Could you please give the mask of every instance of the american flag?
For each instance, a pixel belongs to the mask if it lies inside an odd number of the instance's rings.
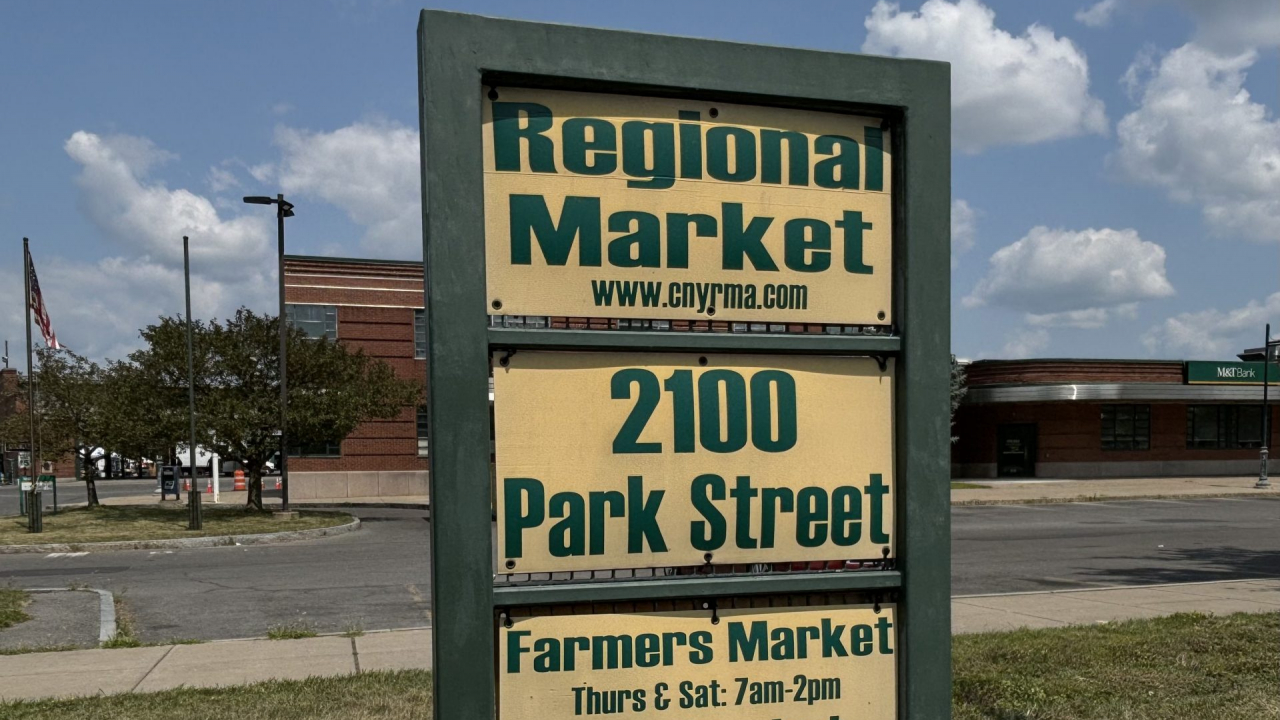
[[[32,257],[28,249],[26,258],[29,275],[31,309],[35,317],[35,320],[48,347],[54,349],[62,349],[52,328],[51,323],[40,289]]]

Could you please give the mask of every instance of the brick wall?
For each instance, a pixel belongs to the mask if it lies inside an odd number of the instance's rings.
[[[423,279],[421,263],[358,261],[324,258],[295,257],[285,257],[286,302],[294,304],[320,304],[337,306],[338,340],[351,348],[387,362],[400,377],[418,380],[425,388],[426,361],[414,358],[414,310],[423,307]],[[428,459],[417,457],[416,407],[409,406],[393,419],[372,421],[363,424],[342,441],[340,457],[290,457],[290,472],[399,471],[426,471]]]
[[[997,449],[997,427],[1002,424],[1033,423],[1037,425],[1037,463],[1120,463],[1257,461],[1259,449],[1187,449],[1186,444],[1186,403],[1151,403],[1150,450],[1103,450],[1101,446],[1101,403],[1072,402],[1068,403],[1015,403],[964,405],[958,409],[953,433],[958,439],[952,446],[952,465],[995,464]],[[1275,447],[1280,434],[1277,409],[1272,407],[1270,447]]]
[[[1181,384],[1183,380],[1183,363],[1179,361],[1071,360],[1004,360],[976,361],[966,365],[966,381],[970,386],[1035,384],[1040,383],[1140,383],[1145,382]]]

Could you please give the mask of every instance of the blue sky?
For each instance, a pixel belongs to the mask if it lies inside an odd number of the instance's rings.
[[[963,357],[1226,357],[1261,338],[1263,322],[1280,319],[1280,74],[1277,61],[1280,5],[1273,0],[1164,0],[825,2],[530,2],[427,2],[428,6],[500,16],[822,49],[944,59],[953,64],[953,349]],[[420,259],[417,175],[416,4],[386,0],[185,3],[125,2],[0,3],[0,234],[0,332],[18,357],[22,339],[19,239],[29,235],[55,328],[65,345],[96,357],[118,357],[136,345],[138,326],[181,309],[181,234],[192,234],[197,316],[224,316],[240,304],[269,308],[274,302],[274,227],[269,209],[241,205],[241,194],[287,192],[299,207],[287,230],[290,252]]]

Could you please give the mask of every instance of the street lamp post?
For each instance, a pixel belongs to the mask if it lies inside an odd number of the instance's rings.
[[[189,511],[189,530],[202,530],[202,516],[201,497],[198,486],[196,467],[196,433],[194,375],[194,363],[190,279],[189,246],[189,236],[183,236],[186,319],[186,334],[188,361],[189,419],[189,458],[190,480],[188,501]],[[106,462],[110,463],[109,456]]]
[[[1263,386],[1262,427],[1261,464],[1259,476],[1254,488],[1261,489],[1269,489],[1271,485],[1268,476],[1268,463],[1270,432],[1269,401],[1269,388],[1270,364],[1273,348],[1280,345],[1280,341],[1272,341],[1270,334],[1270,323],[1266,325],[1263,358],[1262,380]]]
[[[287,337],[284,269],[284,219],[294,216],[293,205],[284,199],[283,194],[279,194],[274,198],[267,196],[247,196],[242,199],[249,204],[276,205],[278,225],[278,278],[279,310],[278,314],[280,349],[279,367],[280,383],[280,459],[282,513],[289,511],[288,451],[287,436],[287,382],[286,353]]]

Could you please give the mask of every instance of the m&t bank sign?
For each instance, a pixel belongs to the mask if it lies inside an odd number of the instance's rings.
[[[1186,366],[1186,383],[1191,384],[1247,384],[1262,385],[1263,362],[1226,362],[1204,361],[1187,361]],[[1268,369],[1268,383],[1273,384],[1280,382],[1280,368],[1272,364]]]

